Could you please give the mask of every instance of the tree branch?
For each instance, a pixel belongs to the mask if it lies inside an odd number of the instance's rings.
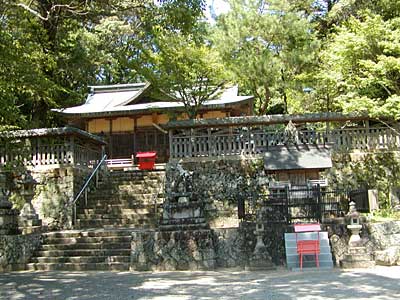
[[[49,17],[49,12],[47,12],[47,16],[45,17],[44,17],[38,12],[33,9],[32,9],[28,6],[22,3],[18,3],[17,6],[21,7],[34,15],[40,19],[44,21],[48,21]]]

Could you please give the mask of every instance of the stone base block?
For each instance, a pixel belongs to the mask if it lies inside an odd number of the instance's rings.
[[[375,266],[375,262],[371,260],[367,261],[368,260],[363,261],[365,260],[356,261],[358,260],[347,260],[345,259],[340,262],[341,267],[345,269],[360,268],[370,268]]]
[[[269,261],[251,260],[249,264],[250,265],[246,265],[245,270],[248,271],[263,271],[274,270],[277,268]]]
[[[161,231],[148,230],[144,231],[136,231],[132,232],[131,254],[130,270],[139,271],[163,271],[186,270],[211,270],[216,268],[216,259],[214,238],[214,234],[212,230],[196,230],[174,231]]]
[[[349,249],[349,254],[345,255],[343,260],[339,261],[342,268],[369,268],[375,266],[375,261],[372,260],[370,255],[366,253],[365,248],[357,247],[357,249]]]

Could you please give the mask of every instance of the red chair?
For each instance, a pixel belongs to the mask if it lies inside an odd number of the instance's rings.
[[[320,248],[319,233],[321,230],[320,224],[316,223],[317,224],[298,224],[294,225],[296,236],[297,253],[298,253],[300,261],[300,269],[302,269],[303,263],[303,255],[315,255],[316,265],[319,269],[319,260]],[[317,240],[298,240],[298,233],[302,232],[317,232]]]

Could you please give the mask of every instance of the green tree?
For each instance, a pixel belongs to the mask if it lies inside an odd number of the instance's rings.
[[[204,102],[217,95],[226,82],[226,73],[218,53],[212,49],[211,45],[205,39],[201,32],[179,33],[172,34],[167,31],[165,32],[159,32],[153,41],[154,49],[147,52],[144,59],[148,63],[138,67],[142,73],[153,85],[157,89],[172,100],[181,102],[184,106],[189,118],[195,118],[200,108]]]
[[[385,116],[399,120],[400,117],[400,18],[396,18],[385,21],[381,16],[367,13],[362,20],[352,17],[332,35],[330,40],[325,49],[321,54],[322,67],[315,79],[319,97],[329,99],[335,108],[347,112],[366,112],[373,116]]]
[[[294,101],[299,101],[298,97],[305,96],[301,92],[304,87],[304,72],[311,66],[314,59],[314,53],[318,46],[307,12],[291,1],[236,0],[229,0],[231,9],[228,13],[219,17],[217,21],[213,40],[217,49],[219,50],[226,65],[232,72],[234,81],[239,82],[244,89],[255,96],[259,114],[273,111],[277,104],[283,106],[283,113],[294,112],[289,106]],[[296,103],[293,107],[300,107]]]
[[[15,125],[21,127],[31,127],[50,126],[58,123],[49,112],[51,108],[71,106],[79,103],[83,98],[88,84],[116,83],[133,81],[139,76],[132,66],[131,61],[135,60],[143,47],[148,48],[151,42],[154,28],[164,28],[172,31],[186,31],[191,28],[201,13],[204,0],[163,0],[156,3],[151,0],[107,0],[101,1],[89,0],[0,0],[0,41],[0,95],[4,105],[0,110],[0,122],[4,125]]]

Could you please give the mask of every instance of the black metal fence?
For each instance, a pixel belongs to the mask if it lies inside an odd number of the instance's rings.
[[[263,218],[266,222],[273,224],[291,224],[301,222],[308,222],[317,221],[321,222],[324,217],[337,217],[344,216],[348,211],[348,205],[350,201],[355,201],[358,210],[364,212],[369,210],[368,205],[368,192],[365,190],[351,190],[331,189],[327,187],[313,186],[315,187],[301,186],[298,186],[290,188],[271,190],[269,196],[261,195],[256,199],[244,201],[239,201],[238,208],[239,218],[250,220],[255,220],[257,212],[262,208]]]

